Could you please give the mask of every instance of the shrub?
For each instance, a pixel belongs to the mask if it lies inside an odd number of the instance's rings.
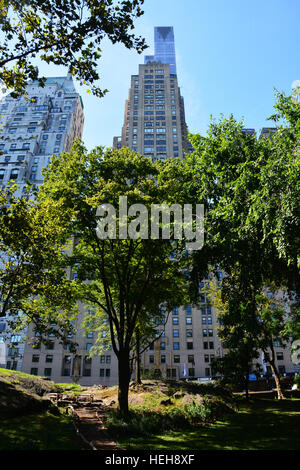
[[[186,404],[184,407],[184,414],[186,419],[190,424],[194,424],[198,422],[203,422],[205,423],[213,421],[214,416],[213,409],[213,405],[210,401],[204,400],[202,404],[192,403],[194,404]]]
[[[121,416],[118,410],[111,410],[107,423],[109,431],[118,436],[139,435],[150,435],[156,432],[163,432],[172,429],[182,429],[200,423],[207,423],[214,420],[214,407],[212,403],[204,400],[203,404],[187,404],[181,408],[177,407],[170,407],[162,412],[150,410],[142,409],[131,411],[127,421]]]

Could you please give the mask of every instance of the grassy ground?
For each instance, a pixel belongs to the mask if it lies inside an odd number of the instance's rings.
[[[70,417],[62,415],[57,416],[44,412],[42,413],[36,413],[20,417],[16,417],[7,419],[1,419],[0,430],[0,450],[78,450],[82,449],[82,445],[77,437]]]
[[[130,393],[130,407],[136,422],[131,421],[129,426],[125,423],[116,421],[110,430],[117,433],[112,435],[122,447],[128,450],[246,450],[300,450],[300,399],[296,398],[279,401],[275,399],[256,396],[248,403],[241,397],[237,401],[221,387],[199,385],[186,383],[174,384],[153,381],[149,381],[138,387],[132,386]],[[71,418],[63,413],[59,414],[51,408],[42,408],[42,395],[54,391],[63,391],[73,395],[82,391],[81,387],[70,384],[56,384],[36,377],[10,371],[0,371],[0,450],[82,450],[82,445],[75,433]],[[219,410],[216,421],[211,424],[192,426],[187,423],[183,427],[184,411],[190,404],[191,399],[197,406],[190,409],[188,416],[194,418],[193,422],[211,423],[211,413],[206,414],[201,411]],[[117,401],[117,387],[103,390],[93,390],[108,406]],[[111,408],[112,416],[117,416],[117,409]],[[208,400],[207,405],[203,400],[204,396]],[[201,413],[193,414],[198,409]]]
[[[63,413],[59,413],[51,408],[47,404],[43,404],[42,396],[47,393],[63,390],[73,393],[80,391],[78,386],[69,385],[65,384],[59,385],[28,374],[4,369],[0,369],[0,451],[9,450],[80,450],[81,446],[81,442],[77,438],[71,417]]]
[[[119,439],[119,443],[128,450],[138,450],[142,449],[149,450],[262,450],[300,450],[300,399],[287,399],[282,401],[256,398],[248,404],[244,401],[240,402],[239,412],[227,416],[224,420],[216,422],[212,425],[207,425],[194,429],[188,429],[160,434]]]

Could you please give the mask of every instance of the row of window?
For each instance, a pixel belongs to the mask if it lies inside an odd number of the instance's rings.
[[[20,162],[24,161],[25,157],[25,155],[18,155],[17,157],[17,161]],[[10,161],[12,157],[9,155],[5,155],[4,160],[4,162],[10,162]],[[14,162],[16,158],[16,157],[17,156],[13,156]]]
[[[101,355],[100,358],[100,363],[103,364],[103,363],[110,364],[111,362],[111,356],[109,355]],[[40,355],[36,354],[32,354],[32,362],[36,363],[40,361]],[[47,354],[45,356],[45,362],[49,363],[53,362],[53,355]],[[64,364],[70,364],[71,362],[71,356],[65,356],[64,359]],[[84,359],[84,363],[92,364],[92,358],[88,357],[90,356],[85,356]]]
[[[99,371],[99,377],[110,377],[110,369],[106,369],[102,368]],[[52,368],[44,368],[43,373],[44,377],[51,377],[52,373]],[[91,376],[91,369],[83,369],[83,371],[82,375],[87,377]],[[32,369],[31,367],[30,374],[33,375],[38,375],[38,368],[33,367]],[[65,376],[69,376],[72,374],[71,373],[70,369],[64,369],[62,375]]]
[[[154,88],[154,86],[152,85],[145,85],[144,88],[144,97],[148,96],[147,97],[147,99],[150,99],[150,96],[154,98],[154,95],[164,97],[165,95],[165,91],[163,86],[159,85]],[[134,90],[134,100],[136,100],[139,98],[138,91],[139,93],[138,86],[138,85],[135,85]],[[175,96],[175,92],[174,85],[171,85],[171,88],[170,92],[172,96]]]
[[[205,341],[203,343],[203,349],[205,350],[210,349],[214,349],[214,342],[210,341],[209,342]],[[191,341],[189,341],[185,343],[186,345],[186,349],[189,350],[193,350],[194,348],[193,342]],[[173,342],[172,349],[175,350],[180,350],[180,342]],[[166,343],[163,341],[161,341],[159,347],[160,345],[160,350],[165,350],[166,348]],[[154,344],[152,344],[149,348],[150,350],[154,350]]]
[[[146,376],[150,374],[157,378],[161,377],[163,372],[159,369],[150,370],[148,369],[143,369],[143,374]],[[172,369],[168,368],[166,370],[166,377],[169,378],[177,378],[177,369],[173,368]],[[188,368],[183,371],[183,376],[186,377],[186,376],[191,377],[195,377],[195,369],[193,368]],[[205,377],[210,377],[211,375],[211,370],[209,367],[205,368]]]
[[[211,315],[211,305],[207,304],[205,305],[201,305],[200,308],[202,314],[205,315]],[[191,315],[192,313],[192,309],[191,305],[188,305],[185,309],[186,316],[187,315]],[[172,315],[178,315],[179,312],[178,307],[174,307],[172,311]]]
[[[212,317],[210,317],[202,316],[202,324],[212,324]],[[179,325],[179,318],[178,316],[174,316],[172,319],[172,324],[175,325]],[[185,324],[188,325],[192,325],[192,317],[186,317],[185,320]]]
[[[214,336],[213,335],[213,329],[203,329],[202,331],[202,335],[205,337],[209,336],[210,337]],[[191,329],[187,329],[186,332],[186,337],[192,337],[193,335],[193,330]],[[179,337],[179,329],[173,329],[173,337]]]
[[[30,143],[25,142],[25,143],[22,144],[22,149],[26,150],[30,148]],[[11,144],[10,149],[17,149],[16,144]],[[3,150],[5,146],[4,142],[3,144],[2,142],[0,145],[0,150]],[[20,148],[19,146],[18,148]]]
[[[214,354],[205,354],[204,357],[204,362],[206,363],[210,363],[213,359],[215,357]],[[181,359],[180,355],[174,355],[173,358],[173,363],[179,363],[184,362],[186,361],[181,361]],[[195,356],[193,355],[188,355],[187,360],[188,364],[189,363],[195,364]],[[162,364],[166,363],[166,355],[160,355],[160,363]],[[154,355],[149,355],[149,357],[148,359],[150,364],[155,363],[155,359]]]

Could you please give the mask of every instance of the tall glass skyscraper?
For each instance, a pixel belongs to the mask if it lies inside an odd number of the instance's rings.
[[[149,55],[145,56],[144,64],[146,64],[149,62],[160,62],[163,64],[170,64],[170,74],[176,74],[176,65],[175,44],[173,27],[154,27],[154,55]]]

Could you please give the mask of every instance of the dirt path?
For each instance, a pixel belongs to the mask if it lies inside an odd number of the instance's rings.
[[[111,451],[118,450],[124,450],[114,442],[108,434],[105,423],[106,408],[102,405],[92,406],[83,405],[83,406],[75,408],[73,415],[75,418],[74,422],[77,432],[84,441],[92,450],[107,450]]]

